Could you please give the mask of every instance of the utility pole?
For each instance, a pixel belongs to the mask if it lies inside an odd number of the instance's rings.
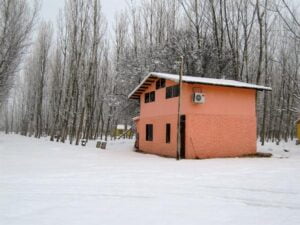
[[[181,125],[181,106],[183,87],[182,89],[182,84],[183,68],[184,58],[185,57],[181,56],[181,64],[179,76],[179,88],[178,105],[178,112],[177,129],[177,155],[176,159],[179,160],[181,159]]]

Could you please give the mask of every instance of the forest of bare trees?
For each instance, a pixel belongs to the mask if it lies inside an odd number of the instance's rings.
[[[157,0],[128,1],[127,8],[116,14],[112,28],[108,24],[102,10],[100,0],[65,0],[65,6],[57,17],[57,24],[36,20],[38,5],[31,6],[27,0],[0,0],[0,105],[1,117],[0,128],[7,133],[12,132],[35,137],[48,136],[52,140],[79,145],[80,139],[107,138],[118,124],[132,125],[131,118],[138,114],[138,103],[127,99],[127,96],[150,71],[178,73],[180,68],[180,57],[184,56],[184,73],[195,76],[231,79],[273,87],[273,92],[258,93],[257,102],[258,134],[261,142],[288,140],[295,136],[295,121],[300,115],[300,22],[296,5],[289,1],[283,0]],[[35,26],[36,32],[31,29]]]

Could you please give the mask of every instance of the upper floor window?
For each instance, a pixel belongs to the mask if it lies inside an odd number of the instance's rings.
[[[165,86],[165,82],[166,84],[165,79],[158,79],[156,82],[156,89],[164,88]]]
[[[180,90],[179,85],[174,85],[176,86],[171,86],[166,88],[166,99],[176,97],[180,96],[179,95]]]
[[[155,91],[151,91],[153,92],[145,93],[145,103],[154,102],[155,100]]]

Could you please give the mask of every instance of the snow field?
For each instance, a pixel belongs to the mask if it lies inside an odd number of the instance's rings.
[[[52,142],[45,138],[40,140],[16,135],[8,135],[0,134],[0,225],[79,225],[134,224],[138,225],[151,224],[166,224],[171,225],[182,224],[191,225],[195,224],[222,225],[226,224],[247,225],[259,224],[284,225],[300,224],[300,148],[292,143],[283,144],[279,146],[268,144],[264,147],[258,146],[260,150],[274,154],[273,158],[242,158],[177,161],[173,159],[133,152],[133,141],[123,140],[108,143],[107,151],[95,149],[95,142],[90,142],[84,147]]]

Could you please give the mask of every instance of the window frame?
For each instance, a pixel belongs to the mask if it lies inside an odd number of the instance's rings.
[[[166,94],[165,98],[168,99],[176,97],[178,97],[180,93],[180,88],[178,84],[176,85],[170,86],[166,88]]]
[[[146,136],[145,137],[146,141],[153,141],[153,124],[146,124],[146,135],[145,133]]]
[[[144,98],[144,103],[156,102],[155,101],[155,91],[153,91],[145,93]]]
[[[144,100],[145,103],[149,103],[149,93],[145,93]]]
[[[167,87],[166,86],[166,80],[163,78],[161,78],[157,80],[156,83],[156,90],[163,88]]]
[[[180,88],[179,84],[174,86],[173,87],[173,97],[178,97],[180,94]]]
[[[149,102],[155,102],[155,91],[153,91],[149,93]]]
[[[171,143],[171,125],[172,124],[168,123],[166,125],[166,142],[167,144]]]

